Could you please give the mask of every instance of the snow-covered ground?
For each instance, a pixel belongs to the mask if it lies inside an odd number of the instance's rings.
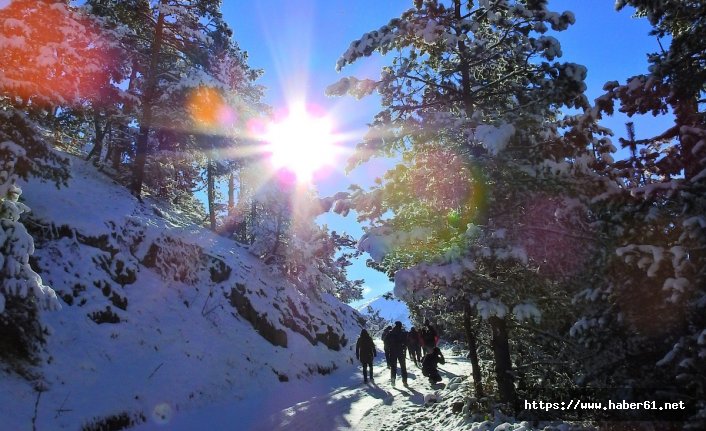
[[[446,351],[446,364],[440,366],[440,372],[443,378],[442,384],[432,387],[416,366],[410,362],[407,367],[409,374],[408,387],[403,386],[399,377],[394,388],[390,383],[390,372],[384,364],[383,354],[379,352],[374,365],[374,383],[363,384],[361,368],[357,365],[337,370],[328,376],[318,377],[308,382],[285,383],[274,391],[260,391],[256,382],[243,400],[212,405],[196,410],[173,414],[165,424],[168,430],[183,431],[199,429],[257,431],[316,431],[352,430],[365,431],[420,430],[436,430],[489,429],[490,423],[485,424],[486,428],[478,428],[481,424],[467,421],[462,413],[452,414],[452,403],[461,402],[467,397],[470,365],[466,358],[452,356],[452,352]],[[155,430],[155,422],[149,422],[135,428],[136,431]],[[437,398],[439,402],[425,402],[425,396]]]
[[[148,199],[139,204],[128,192],[79,159],[74,159],[73,176],[68,187],[58,190],[53,185],[34,182],[23,184],[26,201],[33,211],[29,224],[37,241],[36,265],[45,282],[54,288],[64,304],[60,311],[41,313],[41,321],[47,328],[47,344],[38,364],[21,375],[6,364],[0,369],[0,430],[228,430],[247,431],[296,430],[426,431],[527,429],[523,423],[484,422],[462,410],[469,395],[470,363],[446,351],[447,363],[441,366],[444,387],[431,387],[418,368],[408,362],[409,386],[392,387],[380,345],[375,367],[375,383],[363,384],[361,370],[353,352],[362,322],[355,310],[332,297],[294,286],[250,254],[247,248],[210,232],[183,215]],[[432,394],[439,402],[425,402]]]
[[[390,384],[390,372],[385,366],[382,353],[378,354],[374,366],[374,382],[363,383],[360,365],[342,368],[327,376],[317,377],[308,382],[287,383],[274,391],[260,391],[256,383],[243,400],[214,404],[195,410],[173,414],[166,420],[152,420],[133,429],[137,431],[149,431],[163,429],[177,431],[206,430],[271,431],[457,431],[527,431],[535,429],[549,431],[592,430],[577,424],[542,422],[538,423],[518,422],[499,414],[490,419],[467,411],[471,385],[469,360],[461,356],[456,356],[449,350],[443,350],[447,362],[439,367],[443,381],[433,387],[414,364],[408,363],[408,387],[402,386],[399,376],[394,387]],[[380,351],[382,342],[375,340]]]
[[[295,286],[251,254],[246,247],[206,230],[190,218],[148,198],[140,204],[123,188],[80,159],[73,158],[72,178],[65,189],[37,181],[22,184],[23,197],[33,212],[26,224],[34,230],[36,267],[44,282],[54,288],[62,301],[62,309],[39,314],[49,333],[38,365],[19,375],[18,368],[0,363],[0,430],[74,430],[113,429],[141,422],[148,428],[170,423],[172,416],[219,403],[253,402],[252,393],[283,393],[339,369],[349,368],[361,322],[355,310],[329,295]],[[277,397],[269,397],[244,408],[246,412],[268,407]],[[210,429],[200,426],[188,429]]]

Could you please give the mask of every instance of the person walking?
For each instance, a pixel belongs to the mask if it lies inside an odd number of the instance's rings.
[[[395,386],[395,381],[397,373],[397,363],[399,362],[402,377],[403,385],[407,386],[407,374],[405,357],[406,339],[406,335],[402,327],[402,323],[396,320],[394,328],[386,335],[388,336],[384,339],[388,342],[390,358],[391,382],[392,386]]]
[[[442,379],[439,373],[438,368],[438,364],[445,364],[445,359],[441,351],[438,347],[434,347],[434,349],[430,353],[426,354],[422,360],[422,374],[429,379],[430,384],[433,385],[441,381]]]
[[[390,359],[389,346],[387,341],[387,337],[390,332],[393,328],[392,326],[388,326],[383,330],[382,337],[384,348],[384,352],[387,368],[391,368],[391,363]]]
[[[425,354],[428,354],[432,352],[436,346],[438,341],[438,335],[435,329],[431,324],[429,320],[427,319],[424,324],[424,327],[421,332],[421,337]]]
[[[407,338],[407,343],[408,351],[410,358],[414,361],[415,366],[420,367],[422,358],[421,351],[421,343],[420,336],[415,327],[411,327],[408,333]]]
[[[369,369],[369,377],[371,382],[374,382],[373,375],[373,359],[376,355],[376,349],[372,338],[369,334],[366,329],[362,329],[356,344],[356,358],[361,362],[363,370],[364,383],[368,383],[368,376],[365,371]]]

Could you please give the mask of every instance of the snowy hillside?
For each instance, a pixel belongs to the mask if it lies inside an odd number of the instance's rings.
[[[368,307],[372,307],[372,309],[378,311],[380,316],[391,322],[401,321],[407,330],[412,326],[410,320],[409,311],[405,303],[392,299],[387,299],[383,296],[379,296],[361,305],[356,309],[362,314],[368,314]]]
[[[35,264],[45,283],[53,287],[62,300],[62,310],[42,313],[41,319],[49,329],[45,357],[36,372],[36,382],[0,370],[0,414],[3,429],[99,429],[100,425],[167,423],[172,416],[210,404],[243,400],[255,384],[260,392],[283,390],[298,380],[311,380],[351,365],[355,341],[361,327],[355,310],[324,293],[299,291],[250,254],[247,249],[194,224],[186,215],[167,210],[148,198],[139,204],[127,191],[78,158],[73,160],[73,176],[68,187],[57,190],[53,184],[34,181],[22,185],[24,199],[33,212],[25,222],[36,241]]]

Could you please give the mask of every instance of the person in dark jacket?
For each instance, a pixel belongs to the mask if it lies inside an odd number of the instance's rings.
[[[366,374],[366,370],[369,369],[369,377],[371,382],[373,382],[373,359],[376,355],[376,351],[372,337],[369,334],[366,329],[362,329],[356,344],[356,358],[361,362],[363,370],[364,383],[367,383],[368,379],[368,375]]]
[[[403,330],[401,322],[397,321],[394,328],[390,331],[385,339],[388,345],[390,358],[391,376],[391,382],[394,387],[397,371],[397,362],[399,362],[403,383],[406,387],[407,383],[407,376],[405,356],[406,342],[406,334]]]
[[[421,364],[422,355],[421,354],[421,345],[420,336],[415,327],[411,327],[408,333],[407,338],[407,342],[408,352],[410,357],[414,363],[418,368]]]
[[[445,359],[441,351],[437,346],[430,353],[426,354],[422,360],[422,374],[429,379],[430,384],[434,385],[442,380],[438,370],[438,364],[445,364]]]
[[[392,326],[388,326],[383,330],[382,337],[384,348],[385,359],[387,367],[387,368],[391,368],[390,356],[389,352],[389,348],[387,340],[387,336],[393,328]]]
[[[423,328],[421,331],[421,337],[425,355],[426,354],[431,353],[437,345],[438,337],[437,332],[431,324],[429,320],[426,320]]]

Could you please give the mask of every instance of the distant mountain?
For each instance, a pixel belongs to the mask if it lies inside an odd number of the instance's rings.
[[[364,315],[368,314],[368,307],[372,307],[373,310],[379,311],[380,316],[391,322],[401,321],[406,329],[411,328],[411,323],[408,308],[404,302],[394,299],[387,299],[383,296],[379,296],[356,308],[360,313]]]

